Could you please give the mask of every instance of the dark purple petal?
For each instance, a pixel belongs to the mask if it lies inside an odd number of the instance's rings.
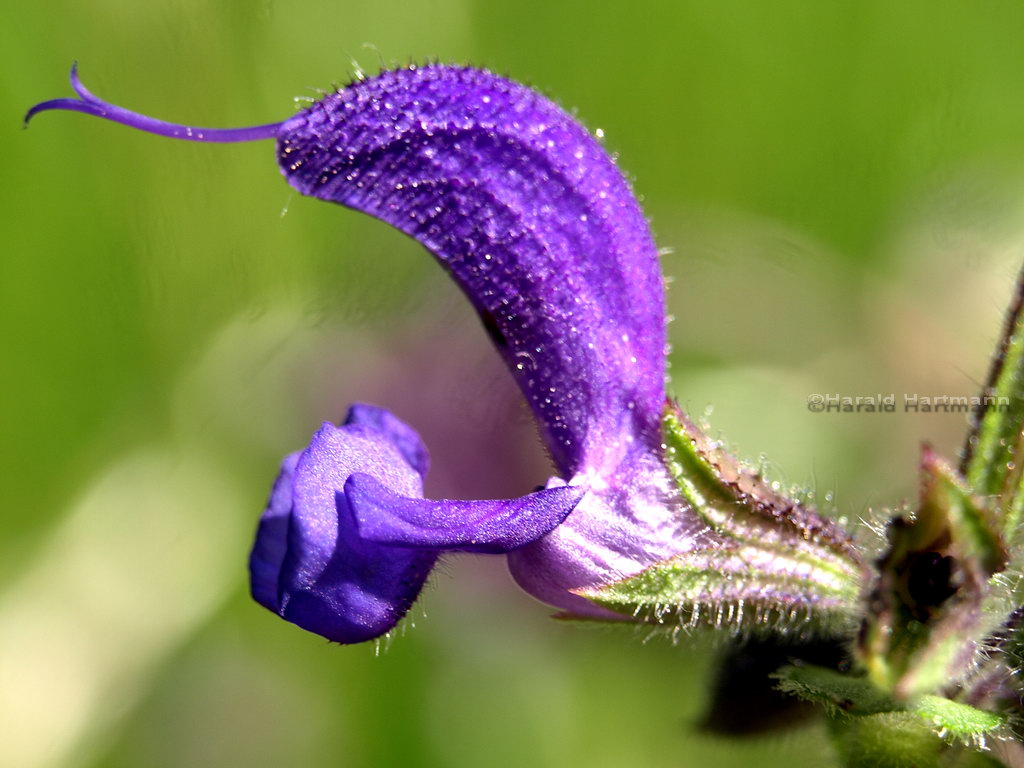
[[[343,490],[345,482],[352,473],[359,472],[370,474],[403,495],[422,496],[421,478],[408,464],[399,450],[388,439],[386,435],[368,427],[357,425],[338,427],[326,422],[315,435],[297,463],[294,478],[292,519],[289,532],[289,554],[283,565],[282,576],[294,590],[311,585],[321,576],[334,554],[339,523],[339,511],[336,507],[335,495]]]
[[[279,475],[275,481],[267,507],[260,520],[255,542],[249,560],[251,594],[255,600],[270,610],[279,612],[279,588],[281,567],[287,551],[287,539],[292,507],[292,490],[294,470],[300,455],[297,451],[283,460]]]
[[[347,478],[354,472],[363,473],[404,495],[419,496],[422,492],[422,477],[409,463],[403,451],[412,438],[411,430],[396,419],[378,419],[393,428],[390,433],[359,422],[359,411],[351,423],[341,427],[325,424],[314,436],[308,449],[286,460],[260,525],[250,562],[253,596],[263,605],[304,628],[338,642],[353,643],[377,637],[392,628],[414,602],[437,557],[437,552],[388,547],[362,540],[343,491]],[[398,445],[391,441],[394,433],[409,439]]]
[[[647,224],[625,179],[599,143],[561,108],[531,90],[484,71],[445,66],[390,71],[339,90],[283,123],[279,133],[279,158],[288,182],[302,193],[346,205],[382,219],[426,245],[463,288],[534,409],[556,463],[567,477],[583,467],[602,474],[612,471],[635,439],[656,445],[664,396],[664,296],[656,251]]]
[[[567,486],[542,490],[516,499],[479,501],[431,500],[400,496],[369,475],[354,474],[346,482],[345,493],[357,523],[360,535],[364,540],[405,547],[430,548],[494,554],[505,553],[523,546],[546,534],[561,523],[585,494],[586,488]]]
[[[419,435],[414,429],[385,409],[371,405],[359,403],[350,406],[345,422],[346,425],[363,425],[385,434],[393,445],[398,448],[411,466],[424,478],[429,470],[430,461],[428,452]]]
[[[347,501],[342,494],[337,494],[338,536],[331,559],[314,583],[302,589],[290,591],[281,613],[284,618],[307,630],[339,643],[356,643],[376,638],[390,631],[406,613],[418,596],[438,556],[437,551],[405,549],[374,544],[363,540],[358,536]]]

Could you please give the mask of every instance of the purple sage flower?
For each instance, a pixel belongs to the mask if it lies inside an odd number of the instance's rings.
[[[83,88],[72,70],[76,98],[40,103],[27,116],[52,108],[81,111],[165,136],[201,141],[276,140],[279,163],[288,183],[303,194],[347,206],[385,221],[425,245],[463,290],[531,406],[557,473],[542,490],[506,501],[438,501],[421,498],[428,453],[413,429],[385,410],[357,404],[341,426],[324,425],[304,451],[286,458],[258,530],[250,564],[254,599],[286,619],[337,642],[359,642],[388,632],[412,605],[438,557],[449,550],[507,555],[511,572],[524,590],[570,614],[605,619],[682,620],[786,617],[847,609],[856,597],[862,567],[847,538],[834,524],[773,492],[709,441],[666,401],[664,288],[651,232],[627,181],[598,141],[559,106],[528,88],[479,69],[436,65],[395,70],[340,88],[282,123],[235,130],[193,128],[157,121],[102,102]]]

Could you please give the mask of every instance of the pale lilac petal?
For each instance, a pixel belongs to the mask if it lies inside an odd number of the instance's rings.
[[[574,614],[608,618],[621,618],[572,592],[609,583],[636,575],[654,563],[706,544],[713,535],[682,500],[659,457],[643,450],[630,455],[618,468],[614,482],[603,487],[595,485],[565,522],[546,536],[507,555],[510,572],[522,588],[540,600]]]

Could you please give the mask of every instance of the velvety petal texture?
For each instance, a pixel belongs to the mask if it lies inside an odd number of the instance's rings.
[[[447,66],[395,70],[338,90],[282,124],[278,140],[279,161],[290,184],[304,194],[345,205],[384,220],[427,246],[464,290],[532,406],[559,470],[567,477],[585,468],[602,474],[614,472],[636,438],[656,441],[664,398],[664,295],[656,250],[645,219],[623,175],[599,143],[565,111],[533,90],[482,70]]]
[[[387,435],[389,442],[399,450],[408,463],[422,478],[426,477],[430,464],[428,451],[417,432],[387,410],[366,404],[357,403],[351,406],[346,417],[346,424],[364,426]]]

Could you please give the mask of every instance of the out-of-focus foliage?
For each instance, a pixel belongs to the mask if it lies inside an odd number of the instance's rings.
[[[755,463],[763,450],[774,478],[833,501],[851,519],[914,494],[919,440],[953,456],[966,427],[964,414],[904,413],[903,395],[976,394],[1024,251],[1023,6],[1009,2],[689,2],[631,3],[439,0],[423,3],[58,1],[49,4],[7,3],[0,13],[0,135],[4,148],[0,266],[2,493],[0,548],[0,721],[2,766],[480,765],[596,766],[825,765],[832,759],[819,725],[770,740],[726,741],[697,733],[713,651],[702,640],[689,649],[556,623],[511,585],[499,560],[457,558],[434,584],[415,623],[386,650],[331,647],[258,609],[246,595],[244,562],[253,527],[280,457],[355,399],[386,405],[419,429],[436,454],[429,492],[474,498],[522,492],[545,478],[545,463],[512,387],[456,291],[416,245],[380,224],[292,194],[278,175],[270,144],[215,146],[170,142],[74,115],[45,115],[22,133],[19,116],[35,101],[67,94],[66,69],[76,57],[91,89],[114,102],[167,119],[223,127],[275,120],[355,70],[431,57],[485,65],[543,89],[603,133],[636,185],[667,254],[674,393],[697,417],[713,402],[710,424]],[[810,413],[809,394],[896,394],[896,414]]]

